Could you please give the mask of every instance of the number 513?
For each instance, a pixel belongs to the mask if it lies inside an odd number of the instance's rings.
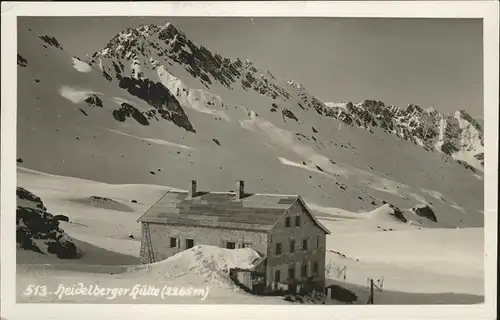
[[[45,296],[48,294],[47,289],[47,287],[43,285],[30,285],[24,290],[23,295],[28,296]]]

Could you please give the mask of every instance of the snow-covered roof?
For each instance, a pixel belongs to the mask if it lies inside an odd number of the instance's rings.
[[[296,195],[262,194],[256,193],[246,194],[240,199],[236,199],[236,194],[232,192],[199,192],[193,197],[189,197],[188,192],[170,190],[136,221],[164,224],[221,228],[260,231],[270,231],[290,208],[297,202],[301,203],[312,219],[325,233],[331,233],[316,218],[307,207],[301,197]]]

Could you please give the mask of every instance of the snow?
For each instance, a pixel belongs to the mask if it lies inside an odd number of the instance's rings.
[[[188,54],[192,54],[192,52],[190,48],[190,47],[185,44],[184,43],[182,47],[183,51],[184,51],[188,53]]]
[[[369,218],[370,219],[377,219],[378,221],[383,220],[389,218],[389,216],[393,211],[393,210],[388,204],[384,204],[384,205],[372,211],[367,213],[367,215]],[[391,222],[393,219],[394,218],[390,218]]]
[[[162,65],[157,68],[157,74],[161,82],[176,98],[182,106],[195,110],[199,112],[219,117],[229,122],[230,119],[225,111],[216,109],[221,107],[222,101],[220,97],[200,89],[193,89],[189,88],[180,80],[167,71],[163,65]],[[207,107],[207,101],[215,102],[215,106]]]
[[[130,67],[132,71],[132,77],[139,80],[141,72],[141,68],[139,60],[135,59],[132,62]]]
[[[420,146],[424,146],[424,144],[422,140],[420,138],[416,137],[415,138],[416,143]]]
[[[70,286],[78,282],[109,287],[124,287],[131,288],[138,283],[160,286],[167,285],[188,288],[204,288],[209,291],[205,300],[214,304],[223,301],[235,303],[281,303],[282,299],[269,297],[254,297],[238,290],[230,280],[227,273],[230,267],[250,268],[259,255],[250,248],[232,250],[209,246],[197,246],[159,262],[148,265],[137,265],[140,242],[140,230],[136,218],[165,193],[166,187],[139,185],[112,185],[81,179],[46,174],[23,168],[18,168],[18,184],[41,197],[50,212],[55,214],[63,213],[69,216],[70,223],[61,222],[62,227],[77,243],[83,252],[82,261],[61,261],[18,249],[18,284],[21,289],[29,284],[42,269],[46,276],[36,282],[54,287],[60,284]],[[455,292],[482,295],[483,289],[482,276],[483,228],[457,229],[419,229],[415,226],[403,223],[390,216],[392,209],[386,205],[364,213],[357,213],[337,208],[324,207],[308,201],[308,208],[323,215],[318,218],[332,232],[327,237],[327,249],[343,253],[346,257],[327,251],[327,281],[341,281],[352,285],[365,286],[367,277],[383,278],[385,290],[425,293]],[[91,195],[108,197],[131,208],[132,212],[120,211],[90,206],[77,201]],[[182,303],[200,303],[200,298],[179,297],[171,301]],[[338,278],[338,269],[346,266],[346,280]],[[130,302],[127,297],[117,297],[114,302]],[[100,297],[89,297],[77,298],[96,302]],[[153,302],[155,297],[141,298],[141,302]],[[62,299],[69,302],[76,298],[68,296]],[[130,203],[130,199],[136,199],[138,204]],[[379,228],[395,230],[385,232]],[[134,239],[129,238],[128,234],[134,234]],[[28,298],[20,296],[21,301]]]
[[[133,276],[138,274],[159,279],[178,279],[184,277],[195,278],[200,278],[201,282],[210,284],[225,288],[236,289],[235,285],[228,276],[229,268],[235,268],[250,269],[254,266],[252,262],[261,257],[255,250],[250,248],[240,249],[228,249],[212,246],[206,246],[198,245],[190,249],[181,252],[165,260],[145,266],[141,266],[129,269],[130,276]]]
[[[94,94],[102,95],[102,93],[90,91],[88,90],[79,89],[69,86],[65,86],[67,85],[61,87],[59,91],[60,95],[74,103],[77,104],[82,102],[89,97]]]
[[[444,198],[444,195],[441,193],[437,191],[433,190],[421,189],[421,191],[428,194],[436,199],[440,200]]]
[[[18,184],[41,198],[50,213],[55,214],[63,214],[69,217],[70,222],[61,222],[61,227],[73,238],[83,242],[109,251],[129,255],[124,259],[128,262],[130,257],[137,257],[140,243],[140,226],[135,220],[169,189],[174,189],[168,187],[149,185],[113,185],[81,179],[51,175],[20,167],[18,171]],[[97,196],[111,199],[118,205],[101,208],[86,201],[90,196]],[[135,239],[129,238],[132,233]],[[91,248],[90,256],[95,248]],[[121,211],[126,207],[128,211]],[[135,199],[137,203],[130,202]]]
[[[416,193],[409,192],[408,195],[416,200],[421,203],[427,205],[429,202],[426,198],[421,195],[420,195]]]
[[[441,146],[443,145],[444,141],[444,134],[446,127],[446,122],[443,116],[441,114],[440,118],[439,123],[438,139],[435,145],[435,149],[439,151],[441,151]]]
[[[123,32],[119,34],[120,41],[128,41],[132,35],[132,32],[125,33]]]
[[[345,282],[365,286],[368,277],[384,278],[384,289],[406,292],[424,292],[428,293],[443,292],[465,293],[482,295],[484,291],[483,274],[483,240],[481,227],[470,229],[434,229],[391,231],[338,233],[332,232],[331,236],[327,237],[327,247],[335,248],[334,250],[344,254],[351,259],[344,258],[332,253],[327,253],[327,260],[332,261],[337,265],[347,266],[347,278]],[[336,222],[326,221],[327,228],[333,228]]]
[[[286,122],[269,112],[272,100],[258,94],[238,88],[227,90],[214,82],[209,92],[195,89],[202,85],[178,64],[155,70],[146,69],[144,76],[154,81],[160,81],[175,95],[178,87],[181,92],[177,97],[197,133],[188,132],[164,121],[151,121],[147,127],[131,121],[117,122],[111,113],[124,101],[141,110],[150,110],[151,106],[105,79],[96,64],[105,64],[106,70],[111,70],[111,58],[93,64],[95,72],[78,72],[65,52],[48,48],[46,57],[38,57],[39,40],[34,39],[33,44],[19,36],[19,53],[29,62],[29,66],[18,70],[19,86],[27,89],[18,98],[18,157],[22,157],[26,166],[40,171],[18,168],[18,183],[42,198],[51,213],[70,216],[70,223],[61,223],[61,227],[78,242],[84,253],[79,261],[55,260],[18,249],[18,285],[33,283],[36,276],[36,263],[47,263],[48,281],[70,284],[80,281],[110,286],[127,286],[145,282],[156,283],[160,280],[134,269],[139,255],[140,229],[136,219],[171,187],[185,186],[189,175],[199,180],[205,190],[229,190],[237,179],[244,179],[251,192],[300,194],[318,217],[333,233],[327,237],[327,250],[344,252],[348,259],[329,251],[326,259],[333,264],[329,280],[337,280],[334,266],[348,266],[346,284],[365,287],[367,276],[385,277],[385,286],[399,292],[455,292],[482,293],[482,228],[470,229],[484,224],[483,185],[481,180],[455,163],[445,163],[438,153],[423,152],[422,148],[377,131],[371,134],[347,125],[337,119],[319,116],[312,110],[300,110],[295,103],[300,97],[289,88],[290,101],[277,101],[281,107],[290,108],[300,119],[300,123]],[[403,223],[394,219],[380,208],[383,200],[398,206],[410,220],[417,220],[409,210],[427,198],[431,199],[439,222],[429,226]],[[254,297],[223,288],[208,295],[207,303],[280,303],[281,299]],[[105,108],[93,108],[87,117],[80,115],[71,103],[80,103],[91,94],[99,94]],[[170,284],[201,286],[205,281],[193,269],[177,278],[167,280]],[[95,205],[86,200],[92,196],[106,197],[118,203],[107,207]],[[317,129],[314,142],[306,139],[298,140],[296,134],[312,135],[311,126]],[[141,57],[143,66],[148,65],[150,57]],[[135,271],[136,277],[130,277],[124,270]],[[459,266],[447,275],[442,270],[453,269],[455,264]],[[213,138],[220,139],[221,147],[213,143]],[[357,149],[339,147],[348,143]],[[154,176],[148,171],[162,168]],[[214,116],[228,120],[234,121],[215,121]],[[209,262],[216,253],[205,256]],[[34,83],[33,78],[41,78],[40,84]],[[193,301],[186,298],[177,301]]]
[[[288,80],[287,83],[291,86],[297,89],[298,90],[303,89],[303,86],[298,82],[294,80]]]
[[[109,48],[106,48],[101,51],[101,55],[105,56],[106,55],[109,53]]]
[[[458,205],[454,204],[450,206],[453,208],[454,208],[463,213],[467,213],[467,211],[462,207]]]
[[[466,161],[468,163],[478,170],[483,171],[483,166],[479,163],[482,162],[473,156],[478,153],[484,152],[484,146],[481,145],[480,132],[474,127],[466,120],[461,117],[460,111],[456,111],[454,114],[454,118],[458,121],[460,129],[463,131],[460,142],[461,150],[453,154],[452,156],[454,159]]]
[[[239,291],[229,278],[228,269],[234,267],[251,268],[255,260],[261,256],[251,248],[233,250],[207,246],[196,246],[180,253],[166,260],[148,265],[138,265],[138,258],[140,247],[140,229],[136,219],[165,193],[168,188],[156,186],[136,185],[112,185],[85,180],[42,173],[30,169],[18,168],[18,183],[42,198],[49,211],[54,214],[63,213],[69,217],[70,222],[61,222],[61,227],[73,238],[83,254],[79,260],[63,260],[18,248],[17,252],[18,288],[24,288],[34,281],[46,285],[54,291],[61,285],[68,287],[80,283],[112,288],[116,287],[133,288],[136,284],[160,286],[168,285],[185,288],[204,289],[210,292],[204,295],[207,301],[215,303],[228,298],[255,301],[260,299]],[[108,197],[133,209],[132,213],[90,206],[74,200],[84,198],[90,195]],[[102,297],[83,296],[78,297],[66,296],[61,301],[98,302]],[[173,297],[173,303],[199,303],[199,297]],[[112,302],[134,302],[128,297],[119,297]],[[45,301],[58,301],[60,297],[47,297]],[[29,298],[22,296],[19,290],[18,298],[29,302]],[[158,302],[158,298],[150,297],[148,302]],[[272,304],[277,298],[266,299]],[[130,203],[130,199],[136,199],[138,203]],[[44,277],[37,276],[43,271]],[[128,238],[131,233],[135,238]]]
[[[479,175],[475,174],[472,175],[477,178],[479,180],[483,180],[483,177]]]
[[[154,59],[151,57],[149,60],[151,64],[153,67],[154,68],[156,68],[160,63],[158,60]]]
[[[341,108],[347,110],[346,103],[342,102],[343,103],[329,102],[325,102],[324,105],[330,108]],[[340,111],[341,113],[340,109],[339,112],[337,116],[340,115]]]
[[[432,106],[430,107],[429,107],[423,110],[427,113],[430,114],[438,111]]]
[[[447,229],[436,228],[432,229],[420,228],[394,219],[390,214],[392,210],[386,205],[365,213],[356,213],[334,208],[322,208],[310,203],[307,205],[313,210],[320,210],[335,218],[320,217],[320,221],[331,231],[331,235],[327,236],[327,274],[332,279],[347,283],[366,287],[367,278],[371,277],[384,280],[384,290],[427,293],[450,292],[483,295],[483,249],[484,245],[483,228]],[[346,267],[346,279],[337,277],[342,267]],[[340,252],[344,257],[328,250]],[[394,231],[381,231],[390,229]]]
[[[278,157],[279,162],[283,164],[284,165],[300,168],[304,169],[305,170],[319,174],[322,174],[329,177],[330,175],[317,169],[317,168],[306,165],[289,160],[283,157]]]
[[[118,185],[105,183],[84,179],[72,177],[49,174],[26,168],[20,167],[17,171],[18,184],[40,197],[44,203],[57,202],[61,200],[87,197],[92,195],[124,200],[129,199],[135,199],[139,202],[148,204],[156,201],[169,189],[177,190],[174,188],[149,184],[124,184]],[[51,206],[47,204],[47,208],[51,211]]]
[[[250,119],[242,120],[241,119],[240,124],[243,128],[257,132],[259,131],[265,134],[267,138],[269,138],[271,143],[279,147],[290,150],[303,159],[304,159],[322,167],[326,171],[332,174],[343,175],[347,175],[349,172],[338,165],[334,165],[329,162],[329,159],[317,152],[313,148],[295,141],[295,136],[290,132],[284,129],[278,127],[268,120],[257,117],[255,111],[251,110],[250,115]]]
[[[452,154],[452,158],[456,160],[461,160],[466,162],[476,169],[480,171],[484,171],[484,167],[479,163],[482,162],[473,156],[478,152],[476,151],[468,151],[462,150]]]
[[[91,66],[88,64],[78,59],[73,57],[72,60],[74,69],[75,69],[80,72],[87,73],[92,71],[93,70]]]
[[[160,145],[175,147],[187,150],[193,150],[193,148],[185,145],[179,144],[164,140],[160,139],[147,138],[143,138],[136,136],[124,133],[117,130],[109,129],[111,131],[118,134],[130,137],[135,139],[147,141]]]

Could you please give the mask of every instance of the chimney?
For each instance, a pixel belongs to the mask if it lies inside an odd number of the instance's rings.
[[[245,193],[244,192],[244,181],[241,181],[241,180],[237,182],[236,193],[236,200],[239,200],[243,198]]]
[[[190,185],[188,189],[188,197],[191,198],[196,196],[197,192],[197,184],[196,180],[191,180]]]

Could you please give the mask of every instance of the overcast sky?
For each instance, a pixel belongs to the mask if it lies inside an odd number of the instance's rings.
[[[114,35],[128,27],[136,27],[140,24],[163,24],[170,22],[183,31],[194,42],[231,58],[248,58],[256,63],[258,68],[298,81],[321,100],[338,102],[347,101],[358,102],[367,99],[379,100],[405,108],[409,104],[417,104],[423,107],[433,106],[446,114],[462,109],[466,110],[474,117],[483,118],[483,78],[482,21],[478,19],[407,19],[317,18],[274,18],[146,17],[45,17],[41,18],[19,18],[19,27],[32,27],[36,32],[54,35],[66,50],[72,54],[83,58],[103,48]]]

